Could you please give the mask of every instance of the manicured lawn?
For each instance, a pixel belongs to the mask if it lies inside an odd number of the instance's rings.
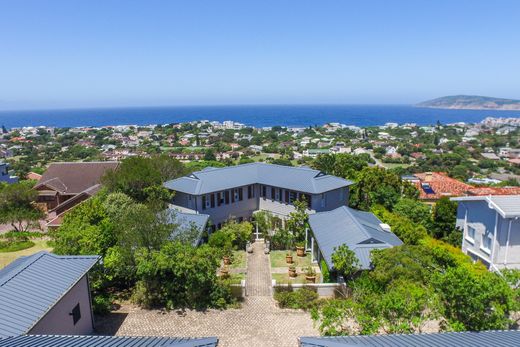
[[[270,251],[270,260],[272,268],[279,267],[287,267],[290,265],[286,263],[286,250],[280,251]],[[296,251],[292,252],[293,258],[293,265],[300,267],[306,267],[311,265],[311,256],[308,252],[305,257],[299,257],[296,255]]]
[[[230,267],[233,268],[246,268],[246,252],[244,251],[233,251],[232,262]]]
[[[52,247],[49,247],[46,240],[37,239],[33,239],[32,242],[36,243],[33,247],[25,249],[20,251],[4,253],[0,253],[0,268],[4,267],[17,258],[21,256],[28,256],[43,250],[52,251]]]
[[[305,278],[305,274],[300,274],[299,272],[297,278],[290,278],[287,273],[283,274],[272,274],[272,279],[277,281],[275,282],[283,284],[300,283],[307,283]],[[320,283],[320,274],[316,274],[316,282],[314,283]]]

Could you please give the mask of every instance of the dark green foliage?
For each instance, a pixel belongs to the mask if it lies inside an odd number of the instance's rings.
[[[331,283],[332,281],[330,276],[330,272],[325,260],[321,260],[320,265],[320,267],[322,275],[322,279],[324,283]]]
[[[447,197],[443,197],[438,200],[433,209],[432,223],[431,226],[430,231],[433,236],[440,239],[445,238],[455,231],[455,226],[457,210],[457,203],[451,200]]]
[[[32,222],[36,221],[44,216],[43,215],[42,211],[35,206],[37,192],[32,189],[33,183],[29,181],[21,181],[23,182],[7,185],[0,185],[0,223],[5,224],[10,224],[16,232],[21,232],[20,231],[24,232],[28,230]]]
[[[348,278],[354,275],[358,271],[360,266],[359,261],[356,255],[347,245],[344,244],[335,248],[331,258],[335,270],[341,274]]]
[[[317,305],[319,296],[314,290],[303,288],[298,290],[292,291],[282,291],[282,290],[275,292],[274,297],[280,307],[283,308],[300,309],[307,310],[311,309]]]
[[[0,252],[13,252],[22,250],[27,249],[32,247],[36,244],[35,243],[31,241],[0,241]]]
[[[375,205],[372,209],[372,212],[380,219],[385,223],[389,224],[393,233],[397,236],[406,244],[417,244],[428,234],[424,226],[419,224],[415,224],[407,218],[401,215],[396,214],[388,211],[384,207]]]
[[[403,198],[394,206],[393,213],[406,217],[414,223],[426,225],[431,218],[431,214],[430,207],[423,203],[413,199],[407,198]]]
[[[355,155],[345,154],[327,154],[325,155],[319,155],[313,163],[313,167],[316,169],[332,175],[349,179],[355,180],[360,172],[373,161],[368,154]]]

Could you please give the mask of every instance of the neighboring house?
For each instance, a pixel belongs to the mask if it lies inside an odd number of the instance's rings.
[[[235,219],[239,221],[250,219],[254,212],[261,210],[270,212],[284,220],[294,209],[293,202],[299,199],[305,199],[308,205],[308,212],[312,213],[331,210],[347,204],[349,192],[349,187],[353,182],[308,168],[300,167],[293,167],[260,163],[252,163],[222,168],[208,168],[165,183],[165,187],[175,192],[172,204],[196,213],[208,214],[213,224],[211,229],[220,228],[222,224],[231,219]]]
[[[310,233],[306,234],[307,243],[307,247],[310,251],[312,261],[321,265],[321,260],[324,260],[327,265],[328,269],[333,270],[332,255],[334,252],[335,248],[345,244],[355,253],[359,261],[360,267],[363,271],[371,268],[371,264],[370,255],[372,250],[377,249],[391,248],[402,244],[402,242],[396,235],[392,233],[389,226],[381,222],[373,213],[356,210],[345,206],[343,206],[330,211],[317,213],[309,216]]]
[[[0,347],[34,347],[38,346],[59,347],[218,347],[218,340],[216,337],[204,338],[186,338],[164,337],[140,337],[118,336],[82,336],[60,335],[23,335],[4,339],[0,339]]]
[[[462,251],[470,256],[475,260],[481,260],[489,269],[498,270],[505,268],[511,268],[520,269],[520,195],[511,195],[507,196],[470,196],[451,199],[458,202],[456,226],[463,231]]]
[[[99,260],[100,256],[59,256],[45,252],[40,252],[33,255],[18,258],[0,271],[0,339],[8,337],[26,334],[64,334],[79,335],[93,333],[93,320],[89,284],[87,273]]]
[[[30,172],[26,175],[26,179],[29,180],[39,181],[41,179],[42,175],[39,174],[34,172]]]
[[[511,330],[507,331],[492,331],[470,332],[455,332],[412,334],[376,335],[350,336],[312,337],[299,337],[299,347],[395,347],[399,346],[414,347],[444,347],[448,346],[473,347],[488,347],[492,346],[511,347],[515,347],[520,346],[520,331],[516,330]]]
[[[412,178],[404,178],[416,186],[419,191],[419,199],[426,202],[434,202],[443,197],[453,197],[465,195],[467,190],[474,188],[470,185],[450,177],[446,174],[441,172],[426,172],[424,173],[417,173],[412,176]]]
[[[0,162],[0,182],[4,182],[8,184],[17,183],[18,181],[18,177],[11,174],[11,172],[9,169],[9,164],[4,162]]]
[[[469,189],[466,193],[466,195],[471,196],[477,196],[500,195],[520,195],[520,187],[515,186],[507,187],[477,187]]]
[[[101,187],[101,178],[107,171],[117,169],[119,162],[63,162],[63,163],[51,163],[34,188],[38,193],[37,203],[48,212],[48,220],[50,220],[51,226],[59,226],[62,215],[73,207],[95,194]]]

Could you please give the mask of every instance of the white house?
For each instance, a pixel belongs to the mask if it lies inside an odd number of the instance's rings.
[[[506,268],[520,269],[520,195],[500,196],[472,196],[452,198],[453,201],[457,201],[458,205],[456,226],[463,231],[462,251],[474,259],[481,261],[492,270],[498,270]]]

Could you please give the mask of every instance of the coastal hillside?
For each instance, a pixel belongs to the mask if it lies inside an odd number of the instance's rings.
[[[455,96],[446,96],[422,102],[415,105],[417,107],[429,108],[452,109],[490,110],[516,110],[520,111],[520,100],[497,98],[481,96],[457,95]]]

